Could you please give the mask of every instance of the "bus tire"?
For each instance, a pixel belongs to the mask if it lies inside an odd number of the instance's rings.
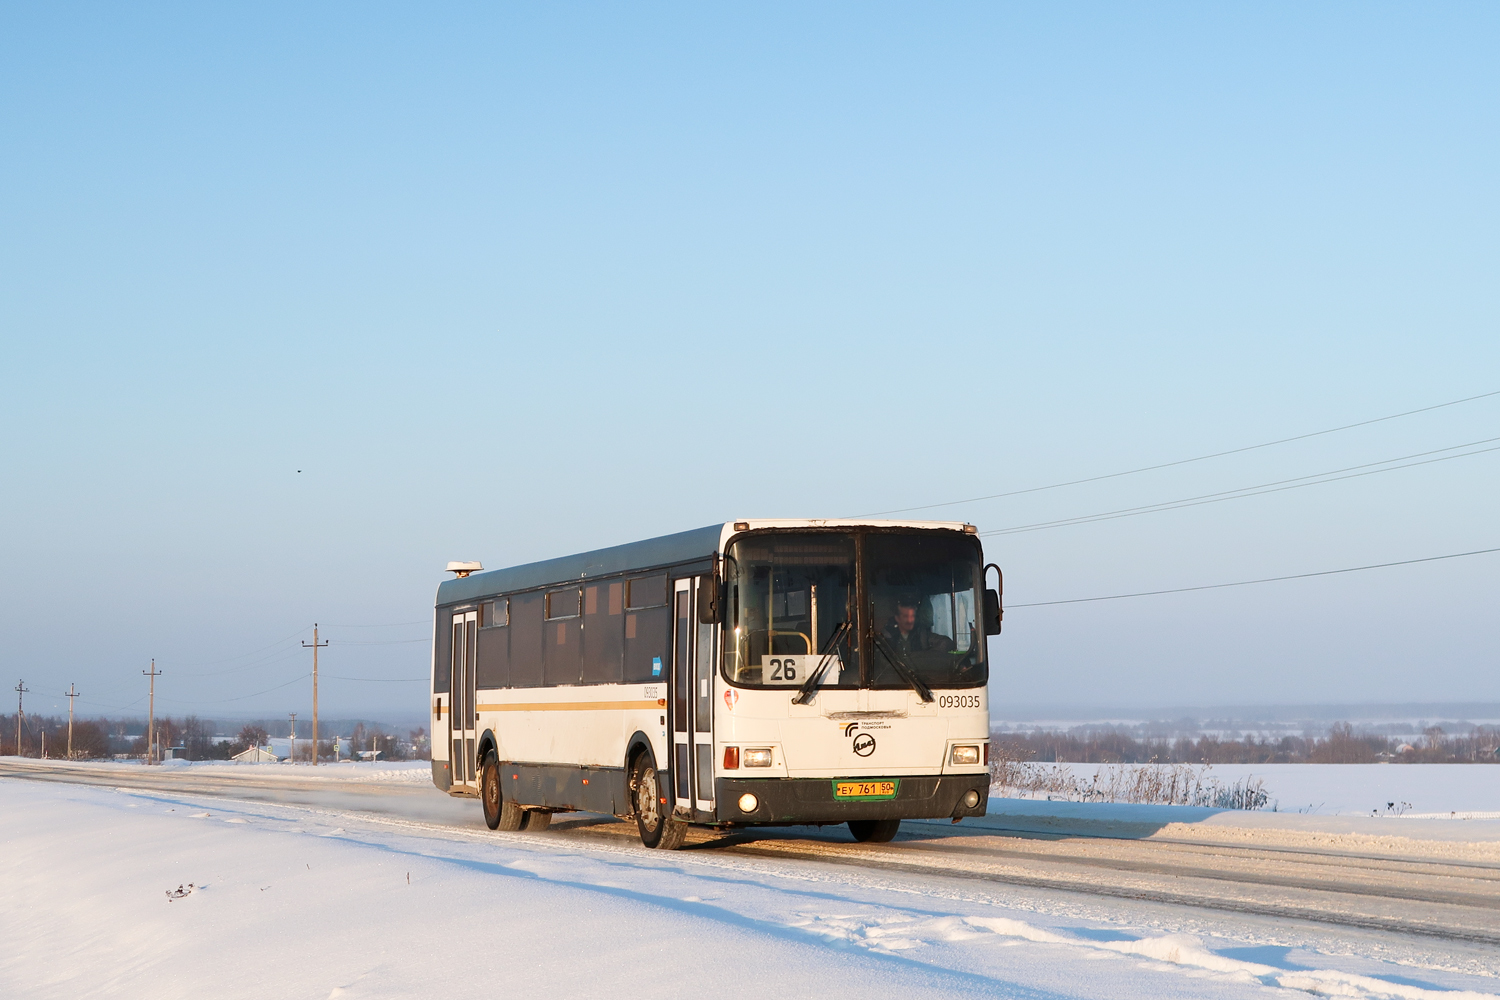
[[[480,768],[481,788],[481,801],[486,825],[493,830],[514,831],[522,829],[528,815],[512,800],[504,799],[502,794],[498,761],[496,751],[490,750],[486,754]]]
[[[885,843],[891,841],[899,830],[900,819],[886,819],[884,820],[848,820],[849,829],[856,842]]]
[[[552,814],[549,810],[527,810],[524,825],[525,831],[535,833],[544,832],[549,828]]]
[[[680,847],[686,836],[686,824],[670,818],[662,807],[659,775],[650,752],[638,756],[633,768],[630,786],[633,810],[642,844],[649,849],[671,850]]]

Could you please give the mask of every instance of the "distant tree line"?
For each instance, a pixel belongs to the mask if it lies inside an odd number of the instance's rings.
[[[263,721],[242,724],[233,738],[226,740],[215,735],[225,731],[217,722],[191,715],[179,718],[160,716],[156,720],[158,746],[179,748],[188,760],[228,759],[254,746],[265,746],[269,738],[268,725]],[[145,757],[148,740],[145,719],[113,720],[102,717],[91,719],[76,718],[73,727],[73,757],[77,759],[100,759],[118,756]],[[0,717],[0,755],[42,756],[44,745],[47,758],[67,757],[68,727],[66,715],[61,717],[26,714],[22,720],[19,748],[17,742],[16,713]],[[376,723],[357,722],[346,736],[355,751],[377,750],[387,759],[429,759],[430,743],[424,727],[409,731],[404,738]],[[332,736],[319,740],[320,758],[327,760],[333,757],[334,745]],[[298,740],[298,759],[309,759],[311,749],[302,742],[311,735],[309,727]],[[284,733],[288,726],[283,722],[280,727]]]
[[[1423,736],[1414,740],[1357,732],[1349,722],[1335,723],[1326,736],[1246,737],[1226,740],[1212,735],[1166,739],[1138,738],[1122,731],[1101,728],[1064,731],[992,732],[992,755],[1014,761],[1090,763],[1250,764],[1281,763],[1500,763],[1500,727],[1479,726],[1464,734],[1449,734],[1437,726],[1426,729]]]

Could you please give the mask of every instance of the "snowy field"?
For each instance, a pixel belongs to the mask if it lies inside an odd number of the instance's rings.
[[[1459,1000],[1500,995],[1500,958],[1490,949],[1145,903],[868,869],[686,850],[667,854],[561,835],[498,834],[323,808],[0,779],[0,831],[6,904],[0,911],[0,997],[329,998],[437,997],[472,992],[543,996],[621,989],[658,995],[747,997],[864,994],[921,997],[1123,998],[1344,996],[1374,1000]],[[373,764],[395,773],[381,780],[403,782],[419,768]],[[284,768],[326,781],[334,769]]]

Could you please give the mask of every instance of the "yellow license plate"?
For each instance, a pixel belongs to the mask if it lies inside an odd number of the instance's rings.
[[[833,792],[835,799],[886,800],[896,798],[899,785],[899,780],[880,780],[876,781],[833,781]]]

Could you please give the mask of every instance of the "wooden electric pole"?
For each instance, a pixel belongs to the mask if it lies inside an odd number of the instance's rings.
[[[148,724],[147,764],[154,763],[155,747],[154,712],[154,679],[162,673],[156,670],[153,657],[151,661],[151,670],[141,672],[150,677],[150,694]]]
[[[290,721],[289,759],[294,765],[295,761],[295,727],[296,713],[289,713]]]
[[[70,683],[70,690],[64,694],[69,698],[69,718],[67,752],[67,757],[69,760],[73,759],[73,731],[74,709],[74,700],[80,693],[76,692],[76,684]]]
[[[29,693],[29,689],[25,688],[23,679],[18,681],[18,684],[15,689],[18,693],[18,704],[16,738],[16,756],[23,756],[21,741],[22,734],[23,704],[24,693]]]
[[[313,688],[312,711],[312,763],[315,767],[318,762],[318,648],[327,646],[328,642],[319,643],[318,630],[318,623],[314,625],[314,641],[311,645],[303,641],[302,646],[313,649],[313,667],[312,674]]]

